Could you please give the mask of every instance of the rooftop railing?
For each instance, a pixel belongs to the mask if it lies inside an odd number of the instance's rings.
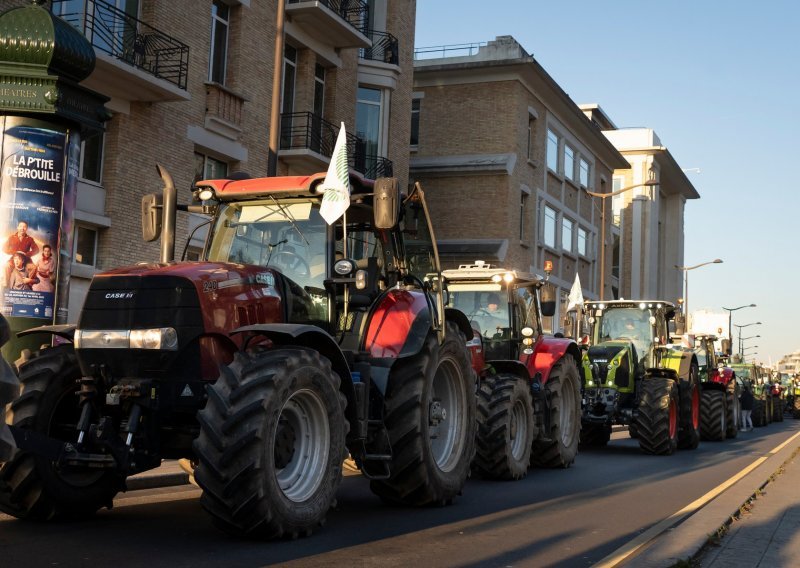
[[[458,44],[441,46],[419,47],[414,49],[414,59],[418,60],[433,59],[449,57],[464,57],[473,56],[477,54],[481,47],[487,46],[487,42],[480,42],[478,43]]]

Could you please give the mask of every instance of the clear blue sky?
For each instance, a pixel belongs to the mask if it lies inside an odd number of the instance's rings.
[[[700,168],[700,173],[686,172],[702,198],[687,202],[685,217],[685,267],[721,257],[725,262],[689,271],[689,310],[731,308],[754,302],[758,306],[734,312],[734,325],[762,321],[742,330],[744,336],[762,336],[745,342],[761,361],[774,363],[785,354],[800,349],[800,296],[794,293],[800,282],[800,193],[794,169],[799,166],[800,100],[800,3],[793,0],[746,1],[738,0],[672,0],[658,3],[629,0],[546,2],[531,0],[417,0],[416,47],[491,41],[498,35],[512,35],[547,71],[576,103],[599,103],[618,127],[652,127],[682,168]]]

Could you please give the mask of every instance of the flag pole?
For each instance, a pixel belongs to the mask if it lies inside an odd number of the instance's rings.
[[[343,329],[344,327],[346,330],[348,313],[349,295],[349,286],[345,285],[344,288],[343,317]],[[348,258],[347,243],[347,232],[346,228],[347,224],[346,215],[346,211],[342,214],[343,234],[343,256],[346,260]]]

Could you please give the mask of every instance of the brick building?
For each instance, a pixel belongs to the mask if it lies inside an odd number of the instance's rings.
[[[420,181],[428,194],[444,261],[449,267],[479,259],[540,274],[547,259],[554,263],[550,280],[562,297],[559,315],[563,315],[567,295],[577,272],[586,298],[599,298],[600,275],[601,201],[586,192],[610,193],[615,172],[630,167],[627,161],[535,59],[510,36],[501,36],[486,44],[456,48],[418,49],[414,66],[414,85],[410,174],[413,181]],[[606,280],[610,281],[611,254],[605,254]],[[611,234],[611,215],[606,215],[606,236]]]
[[[222,0],[191,1],[187,0],[53,0],[50,9],[84,33],[94,47],[98,65],[83,85],[111,98],[106,107],[114,113],[103,136],[84,141],[76,213],[76,234],[70,290],[69,321],[76,320],[92,275],[99,270],[158,258],[159,244],[142,242],[139,205],[143,194],[160,191],[162,184],[154,165],[163,163],[175,180],[180,203],[190,200],[190,187],[194,179],[220,177],[239,169],[259,177],[267,174],[278,1]],[[346,124],[352,169],[370,176],[392,174],[407,184],[415,11],[416,0],[285,0],[285,44],[282,67],[280,143],[277,171],[278,175],[309,173],[326,170],[341,121]],[[179,257],[191,230],[201,220],[179,213],[176,252]],[[0,11],[29,4],[31,0],[0,0]],[[192,239],[187,254],[196,255],[203,242],[201,229]]]

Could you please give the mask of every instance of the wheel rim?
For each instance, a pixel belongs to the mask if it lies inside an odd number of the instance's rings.
[[[327,464],[330,447],[330,428],[324,403],[317,393],[310,390],[299,390],[288,399],[281,410],[273,442],[273,453],[275,461],[277,481],[281,490],[288,500],[302,502],[314,494],[327,473]]]
[[[510,438],[511,454],[514,459],[518,461],[523,457],[530,443],[527,439],[528,423],[526,408],[524,402],[518,399],[514,404],[511,412],[510,427]]]
[[[570,446],[577,432],[575,425],[575,411],[577,400],[575,393],[575,389],[570,388],[571,382],[567,381],[562,384],[560,395],[562,403],[559,409],[559,430],[561,434],[561,441],[566,446]]]
[[[677,403],[674,398],[670,398],[669,405],[669,431],[670,439],[674,439],[677,435],[678,421],[678,412]]]
[[[441,471],[451,471],[460,460],[465,442],[464,438],[466,429],[464,422],[467,414],[466,407],[465,393],[469,392],[456,362],[448,358],[442,360],[436,371],[432,387],[432,398],[429,403],[429,439],[431,452],[436,464]]]

